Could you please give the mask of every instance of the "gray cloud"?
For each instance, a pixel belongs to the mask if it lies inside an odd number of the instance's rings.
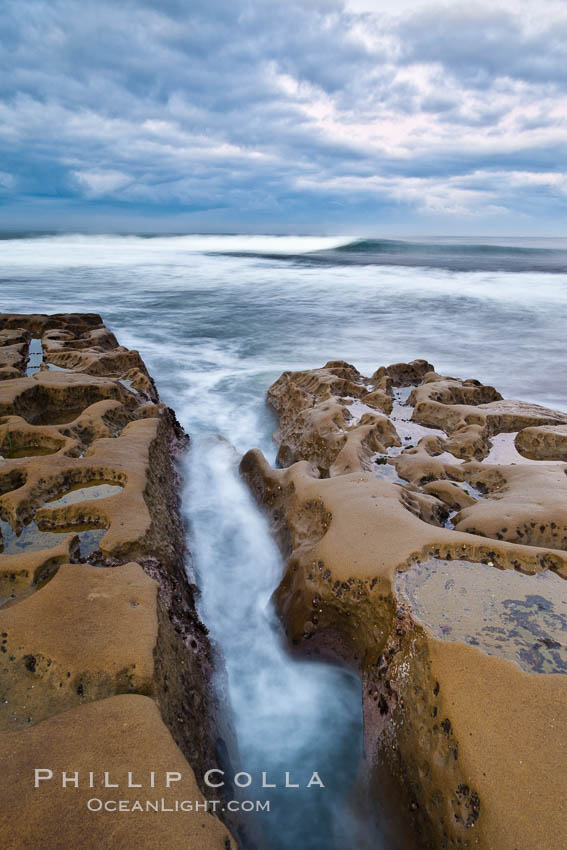
[[[490,87],[496,79],[506,77],[527,82],[559,85],[563,90],[567,82],[567,18],[546,20],[544,5],[542,21],[535,31],[523,17],[510,11],[478,6],[461,5],[452,7],[434,7],[421,11],[405,21],[398,31],[403,46],[402,53],[405,62],[440,62],[471,86]]]
[[[566,44],[567,18],[545,4],[536,24],[506,8],[487,9],[454,2],[450,7],[423,6],[395,17],[353,12],[337,0],[293,0],[286,4],[272,0],[166,0],[128,0],[120,5],[104,0],[9,0],[4,5],[0,55],[0,200],[4,226],[10,222],[11,209],[53,210],[74,208],[83,218],[102,204],[115,209],[114,219],[127,209],[146,216],[212,211],[206,225],[288,227],[312,214],[314,227],[388,218],[395,207],[409,218],[467,216],[486,221],[530,215],[530,198],[541,221],[542,205],[555,222],[567,207],[565,147],[567,140]]]

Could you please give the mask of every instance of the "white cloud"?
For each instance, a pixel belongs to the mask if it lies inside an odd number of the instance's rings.
[[[16,182],[14,176],[11,174],[0,170],[0,188],[6,189],[10,189],[14,187]]]
[[[536,3],[532,0],[493,0],[489,3],[485,0],[431,0],[398,0],[394,3],[390,0],[347,0],[345,5],[348,10],[356,14],[368,13],[378,15],[406,15],[428,9],[435,8],[442,14],[448,10],[454,10],[461,11],[472,8],[496,10],[501,10],[522,16],[523,20],[532,25],[539,25],[545,20],[553,19],[565,13],[565,7],[564,0],[540,0]]]
[[[72,173],[84,190],[86,197],[96,198],[112,194],[118,190],[132,183],[132,178],[128,175],[118,171],[106,170],[88,170],[84,171],[73,171]]]
[[[302,178],[297,179],[297,187],[312,191],[329,192],[375,194],[379,197],[406,203],[425,212],[439,214],[473,216],[485,216],[505,212],[505,208],[496,203],[497,193],[490,190],[463,186],[459,178],[447,178],[384,177],[374,176],[369,178],[345,177],[330,178],[325,181]]]

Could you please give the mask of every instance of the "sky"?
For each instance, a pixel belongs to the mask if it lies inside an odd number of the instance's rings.
[[[109,0],[2,0],[0,11],[0,229],[153,232],[236,232],[374,235],[564,235],[567,218],[567,0],[492,0],[488,3],[415,0]]]

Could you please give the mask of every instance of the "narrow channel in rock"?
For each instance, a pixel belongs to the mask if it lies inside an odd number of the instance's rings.
[[[249,837],[258,846],[272,850],[306,850],[383,847],[371,819],[355,810],[353,797],[362,761],[361,681],[346,669],[320,661],[301,660],[287,649],[283,629],[276,616],[271,597],[283,576],[284,564],[267,522],[238,473],[239,456],[227,440],[211,433],[194,438],[187,465],[186,515],[190,525],[190,543],[196,570],[195,580],[201,591],[199,611],[227,668],[226,696],[236,735],[237,751],[230,754],[234,767],[253,776],[253,785],[244,791],[244,799],[270,800],[270,812],[255,814],[253,820],[247,819]],[[307,785],[315,771],[325,786]],[[262,773],[268,782],[279,787],[261,789]],[[286,774],[300,788],[285,788]],[[219,689],[224,690],[224,677],[218,678]]]

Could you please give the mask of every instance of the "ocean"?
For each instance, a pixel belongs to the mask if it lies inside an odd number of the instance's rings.
[[[223,694],[236,731],[238,769],[282,779],[286,770],[302,785],[315,770],[326,783],[326,791],[301,788],[274,792],[271,815],[250,815],[250,839],[273,850],[316,850],[352,846],[353,812],[346,790],[355,784],[362,753],[360,683],[350,672],[328,664],[302,661],[289,654],[270,600],[284,567],[267,523],[238,476],[238,458],[250,447],[260,447],[273,463],[277,452],[271,436],[277,424],[265,401],[266,389],[286,369],[312,368],[333,359],[345,359],[367,375],[383,364],[426,357],[439,372],[494,384],[504,395],[567,410],[566,334],[567,330],[567,239],[434,239],[390,240],[287,236],[115,236],[68,234],[3,234],[0,240],[0,309],[5,312],[99,312],[122,344],[138,349],[155,379],[162,399],[174,408],[193,441],[185,466],[184,510],[193,559],[188,569],[201,590],[199,610],[226,665],[228,686]],[[403,844],[362,818],[357,846],[395,850]]]
[[[495,385],[505,395],[565,408],[567,377],[563,369],[567,310],[567,239],[500,240],[357,240],[336,238],[247,236],[179,236],[163,237],[62,235],[0,239],[0,291],[3,310],[98,310],[126,344],[139,346],[162,388],[193,430],[210,429],[212,422],[243,451],[253,441],[271,450],[270,435],[262,412],[265,389],[283,370],[312,367],[332,359],[346,359],[368,374],[379,364],[424,357],[443,373],[476,378]]]

